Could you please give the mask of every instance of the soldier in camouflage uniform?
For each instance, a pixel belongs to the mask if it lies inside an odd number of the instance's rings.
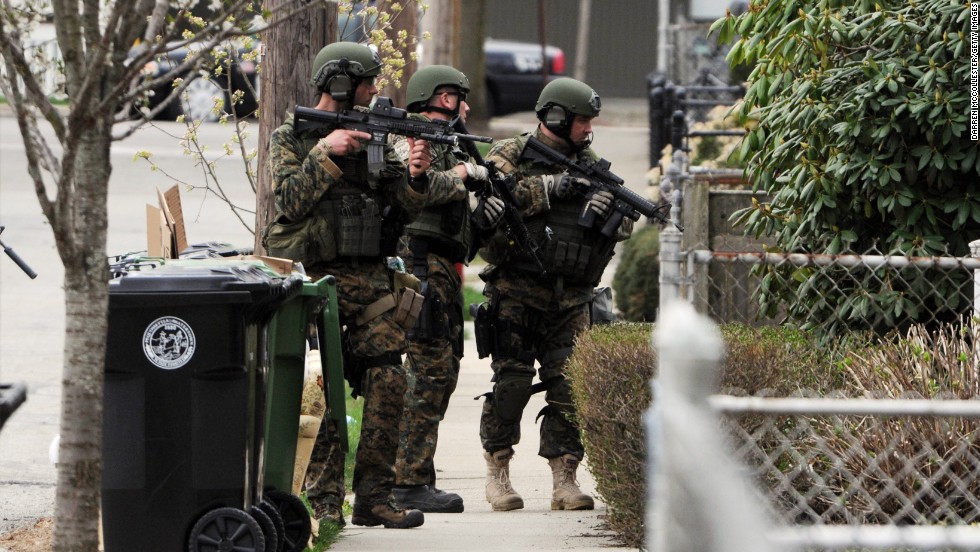
[[[572,159],[589,165],[599,159],[591,147],[592,120],[600,113],[599,97],[589,85],[566,77],[550,82],[541,92],[535,108],[540,123],[534,132],[496,143],[486,157],[503,171],[516,177],[513,191],[530,234],[539,246],[545,274],[525,251],[516,248],[501,229],[480,251],[489,264],[481,274],[488,300],[478,314],[477,338],[492,336],[477,345],[493,354],[494,390],[486,396],[481,419],[480,434],[487,466],[486,497],[495,512],[523,508],[523,500],[510,484],[509,462],[520,439],[520,421],[531,394],[544,389],[547,405],[538,415],[541,419],[539,455],[547,459],[553,474],[552,509],[593,509],[593,499],[578,488],[575,471],[584,454],[569,384],[563,373],[576,336],[590,326],[590,307],[594,291],[618,241],[630,237],[633,221],[626,217],[610,239],[600,231],[612,208],[613,196],[607,192],[589,193],[589,181],[568,176],[561,166],[533,163],[521,156],[530,135]],[[595,226],[586,229],[576,223],[586,208],[597,213]],[[535,361],[540,362],[539,383],[532,386]]]
[[[401,226],[417,216],[426,200],[429,157],[424,141],[412,146],[408,166],[386,145],[383,165],[378,172],[369,171],[363,142],[370,138],[369,133],[330,127],[297,132],[291,114],[282,126],[275,130],[270,139],[270,163],[274,181],[277,218],[263,236],[270,254],[301,260],[310,274],[335,276],[345,355],[345,373],[356,394],[364,396],[362,427],[355,462],[353,488],[356,497],[351,522],[356,525],[408,528],[423,525],[423,512],[403,509],[393,500],[394,466],[398,440],[398,421],[402,414],[407,377],[400,358],[407,348],[406,331],[400,320],[400,299],[383,256],[394,254]],[[341,42],[325,46],[314,59],[312,83],[321,93],[316,110],[365,109],[378,91],[373,80],[380,70],[380,58],[365,45]],[[332,461],[323,475],[313,474],[309,495],[316,509],[336,498],[338,472],[342,491],[343,458],[322,453],[332,445],[325,430],[317,437],[315,457]]]
[[[429,198],[420,216],[405,228],[404,248],[400,253],[412,273],[421,280],[425,303],[415,327],[409,333],[409,389],[401,422],[401,443],[396,464],[395,497],[401,505],[427,512],[458,513],[464,511],[462,496],[436,489],[434,459],[440,422],[444,417],[457,382],[463,348],[462,281],[454,265],[468,261],[474,229],[468,191],[482,188],[486,184],[487,168],[472,163],[467,155],[454,146],[430,143],[432,163],[429,169]],[[434,65],[418,70],[407,84],[408,108],[414,119],[450,121],[465,115],[469,108],[465,102],[470,82],[462,72],[446,65]],[[503,202],[492,197],[479,212],[484,218],[480,227],[493,228],[503,211]],[[405,159],[410,153],[405,137],[395,137],[395,150]]]

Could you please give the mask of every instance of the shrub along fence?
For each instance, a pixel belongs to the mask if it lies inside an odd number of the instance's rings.
[[[857,254],[768,253],[759,251],[713,251],[704,243],[684,248],[679,231],[667,225],[660,232],[659,271],[660,307],[678,303],[721,326],[727,357],[707,363],[701,353],[712,348],[710,329],[692,337],[690,323],[657,317],[656,331],[668,335],[655,343],[682,342],[676,377],[657,376],[652,397],[655,444],[648,452],[657,471],[647,512],[648,544],[659,552],[692,550],[980,550],[980,324],[973,301],[980,296],[980,242],[971,243],[973,257],[918,257],[873,249]],[[739,478],[747,480],[758,503],[758,516],[746,518],[724,504],[730,490],[740,488]],[[768,326],[775,332],[801,331],[803,346],[790,340],[752,345]],[[809,358],[803,362],[784,358],[763,369],[759,357],[788,352]],[[726,455],[741,468],[730,474],[708,459]],[[768,524],[763,540],[742,530],[760,518]],[[673,525],[698,538],[664,537]],[[720,372],[706,377],[704,365],[718,364]],[[669,500],[669,512],[654,509]],[[745,523],[725,523],[728,514]],[[687,402],[666,402],[687,395]],[[661,355],[661,374],[668,369]],[[718,478],[725,471],[729,484]],[[721,440],[711,438],[720,429]]]
[[[978,374],[980,325],[931,333],[917,325],[896,344],[851,348],[837,364],[788,362],[782,378],[783,389],[735,389],[728,386],[739,379],[751,384],[761,368],[743,348],[728,348],[727,357],[720,354],[711,321],[682,301],[672,303],[691,311],[678,318],[670,306],[654,332],[660,373],[654,384],[649,433],[653,488],[646,515],[650,548],[662,552],[718,550],[980,550],[980,430],[980,378]],[[800,391],[786,397],[785,378],[803,368],[802,384],[817,383],[822,392]],[[901,362],[901,353],[917,350],[919,360]],[[811,378],[820,373],[833,376],[828,380]],[[749,328],[742,338],[764,329]],[[733,335],[722,332],[730,346]],[[713,394],[720,382],[723,394]]]

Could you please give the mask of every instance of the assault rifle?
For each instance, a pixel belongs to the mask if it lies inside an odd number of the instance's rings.
[[[455,132],[448,121],[425,121],[408,119],[406,110],[394,107],[389,97],[378,96],[370,111],[344,110],[337,112],[319,110],[300,106],[295,107],[295,132],[299,133],[306,130],[333,127],[366,132],[372,135],[365,146],[368,156],[368,167],[371,174],[379,175],[384,163],[384,148],[390,133],[444,144],[457,145],[460,138],[489,143],[493,139],[485,136],[465,135]]]
[[[641,215],[654,219],[664,224],[672,223],[678,230],[683,231],[682,226],[669,220],[667,216],[671,207],[670,203],[658,206],[625,187],[622,178],[610,172],[610,161],[601,158],[593,164],[587,165],[574,161],[532,136],[530,137],[522,154],[522,159],[527,159],[534,163],[549,165],[559,165],[565,168],[571,176],[587,179],[592,183],[586,193],[586,198],[599,191],[608,191],[614,196],[613,209],[601,230],[601,234],[612,238],[625,216],[637,222]],[[596,213],[591,209],[585,208],[578,221],[579,226],[592,227],[595,223]]]
[[[542,275],[546,272],[539,253],[540,247],[531,236],[521,214],[517,201],[513,194],[514,176],[505,174],[498,169],[493,161],[486,161],[480,153],[474,142],[468,139],[463,139],[463,147],[475,163],[487,168],[489,180],[488,185],[478,192],[478,196],[481,202],[492,195],[501,199],[504,204],[504,211],[501,221],[509,241],[527,254],[536,264]],[[453,127],[460,132],[462,136],[469,136],[462,119],[457,118],[453,123]]]

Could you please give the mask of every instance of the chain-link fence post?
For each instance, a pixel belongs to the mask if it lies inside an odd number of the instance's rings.
[[[974,282],[973,305],[974,317],[980,317],[980,269],[974,270]],[[976,240],[969,243],[971,256],[976,258],[980,256],[980,240]]]
[[[666,305],[676,299],[684,298],[681,292],[682,276],[682,265],[684,258],[681,249],[681,234],[673,224],[668,224],[659,234],[660,249],[659,253],[660,271],[659,277],[660,291],[659,305]],[[683,152],[675,151],[672,161],[665,172],[661,190],[672,204],[670,215],[672,221],[679,222],[680,214],[679,206],[682,199],[681,191]]]

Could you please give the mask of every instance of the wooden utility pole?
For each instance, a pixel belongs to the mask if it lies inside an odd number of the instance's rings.
[[[586,81],[587,58],[589,45],[589,32],[591,13],[591,0],[580,0],[579,5],[579,15],[573,76],[577,80],[582,81]]]
[[[547,52],[546,48],[547,44],[547,36],[545,16],[546,12],[545,4],[545,0],[538,0],[538,28],[539,40],[541,48],[541,57],[542,63],[541,67],[542,75],[542,86],[546,85],[548,81],[549,72]]]
[[[275,217],[275,207],[272,178],[268,165],[268,147],[272,132],[283,123],[287,112],[292,112],[296,105],[313,106],[319,95],[310,82],[313,59],[322,47],[336,40],[338,15],[336,2],[324,2],[322,8],[309,9],[307,17],[295,17],[264,32],[261,37],[264,50],[260,64],[259,83],[259,121],[257,170],[255,253],[264,254],[261,239],[264,230]],[[267,0],[264,7],[275,14],[275,8],[288,4],[285,0]]]
[[[467,126],[471,132],[485,133],[488,123],[489,116],[486,103],[487,93],[485,85],[485,63],[484,42],[486,35],[486,0],[468,0],[460,3],[460,35],[459,64],[457,68],[467,75],[470,81],[471,89],[468,100],[471,110],[467,120]]]
[[[428,65],[447,65],[458,68],[460,60],[460,17],[461,13],[460,0],[432,0],[426,13],[421,22],[421,30],[429,32],[432,38],[422,43],[424,55],[419,64],[420,68]]]

